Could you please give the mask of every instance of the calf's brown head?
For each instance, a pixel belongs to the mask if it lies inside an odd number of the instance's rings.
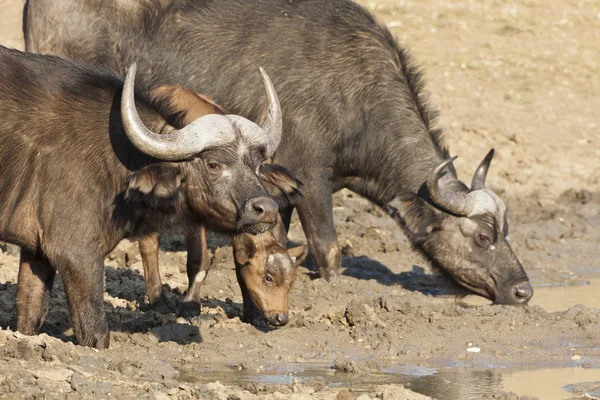
[[[278,242],[273,232],[269,231],[255,236],[247,234],[236,235],[233,239],[233,248],[237,279],[243,296],[244,313],[243,317],[244,321],[257,325],[263,325],[265,321],[272,326],[284,326],[289,322],[288,309],[288,295],[295,281],[297,267],[307,258],[308,250],[305,245],[287,249]],[[280,166],[273,164],[265,164],[260,169],[259,177],[263,186],[280,207],[296,206],[302,200],[302,184],[291,172]]]
[[[171,203],[174,209],[183,208],[189,210],[188,216],[212,229],[230,233],[237,232],[260,233],[272,228],[277,221],[278,207],[260,182],[259,176],[262,163],[273,155],[281,139],[282,122],[280,105],[272,83],[264,71],[260,69],[268,104],[266,116],[261,126],[237,115],[225,114],[222,109],[208,99],[179,87],[165,87],[157,89],[149,95],[168,97],[172,110],[180,110],[182,117],[177,125],[165,124],[158,134],[146,127],[138,114],[134,98],[135,63],[128,71],[124,86],[121,107],[121,114],[124,130],[131,143],[140,151],[157,160],[130,174],[127,195],[150,204],[154,202]]]
[[[234,256],[238,281],[242,292],[244,307],[244,321],[260,326],[265,320],[269,325],[278,327],[286,325],[289,321],[288,310],[288,295],[296,279],[297,268],[305,259],[308,253],[306,245],[286,249],[279,244],[272,231],[270,231],[254,236],[246,234],[236,235],[234,239]]]

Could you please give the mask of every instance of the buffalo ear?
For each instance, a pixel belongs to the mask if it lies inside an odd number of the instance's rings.
[[[244,233],[239,235],[234,236],[233,241],[234,258],[238,264],[242,265],[246,264],[249,260],[253,258],[256,252],[256,247],[252,238],[249,234]]]
[[[181,167],[175,163],[160,163],[149,165],[137,171],[132,172],[127,179],[128,186],[125,197],[130,200],[141,202],[148,206],[161,208],[161,206],[170,203],[179,195],[183,178]]]
[[[303,245],[287,249],[287,252],[288,256],[292,258],[294,264],[294,268],[297,268],[307,257],[308,253],[308,249],[307,245]]]
[[[197,119],[208,114],[226,114],[225,110],[213,101],[210,97],[197,93],[182,86],[176,85],[160,85],[151,89],[149,92],[150,97],[155,101],[161,103],[166,103],[172,116],[168,122],[177,129],[180,129]]]
[[[302,191],[303,183],[291,172],[282,166],[275,164],[263,164],[259,170],[259,179],[265,189],[278,205],[281,208],[285,208],[298,205],[303,197]]]
[[[394,198],[391,202],[384,206],[384,210],[397,222],[409,237],[414,244],[418,241],[441,227],[442,217],[438,212],[423,199],[414,193],[405,193]]]

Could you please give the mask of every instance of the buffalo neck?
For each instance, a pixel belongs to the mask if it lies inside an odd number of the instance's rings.
[[[360,134],[362,139],[355,150],[359,156],[354,156],[344,166],[347,173],[342,185],[380,205],[388,204],[395,196],[404,192],[415,193],[423,193],[426,180],[433,169],[448,157],[448,152],[442,142],[440,131],[429,129],[419,114],[405,104],[405,99],[401,99],[403,103],[392,106],[377,108],[386,112],[374,112],[365,127],[367,131]],[[448,178],[456,176],[452,168]]]

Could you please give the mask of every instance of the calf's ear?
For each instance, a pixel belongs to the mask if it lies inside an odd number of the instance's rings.
[[[233,245],[234,255],[235,259],[238,264],[243,265],[247,263],[251,258],[253,258],[256,252],[256,247],[253,240],[252,236],[248,234],[244,233],[245,234],[240,234],[233,237]]]
[[[168,119],[169,124],[175,128],[180,129],[201,117],[210,114],[226,114],[225,110],[213,101],[210,97],[197,93],[182,86],[176,85],[160,85],[153,88],[149,91],[150,97],[157,102],[165,102],[168,104],[172,117]]]
[[[294,268],[298,267],[307,257],[308,253],[308,248],[306,245],[302,245],[296,247],[287,249],[288,257],[289,255],[292,259],[294,264]]]
[[[149,165],[137,171],[132,172],[127,178],[128,187],[125,196],[129,201],[140,202],[151,207],[162,208],[171,205],[180,193],[183,178],[183,174],[180,165],[175,163],[159,163]]]
[[[259,179],[266,190],[280,208],[285,208],[298,205],[303,197],[302,190],[303,183],[290,171],[280,165],[274,164],[263,164],[259,170]]]

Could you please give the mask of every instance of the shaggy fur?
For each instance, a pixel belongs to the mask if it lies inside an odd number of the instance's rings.
[[[331,194],[346,187],[384,207],[396,198],[401,207],[399,219],[414,246],[432,262],[449,272],[459,281],[480,269],[497,275],[480,278],[470,287],[483,286],[494,296],[501,292],[503,298],[511,298],[513,278],[523,279],[524,272],[507,244],[501,256],[493,256],[482,247],[474,247],[477,229],[503,241],[502,234],[487,231],[485,226],[469,225],[469,236],[462,235],[457,216],[445,213],[430,201],[425,183],[429,174],[449,156],[440,131],[435,128],[435,112],[427,101],[422,76],[406,49],[400,46],[386,27],[376,21],[370,13],[350,0],[137,0],[125,2],[94,0],[28,0],[25,34],[28,50],[48,51],[107,65],[123,74],[130,63],[136,61],[143,74],[139,77],[146,83],[180,84],[209,95],[232,112],[256,121],[264,110],[265,104],[256,70],[260,65],[267,71],[277,89],[284,117],[283,140],[273,160],[295,172],[305,184],[304,198],[298,209],[310,250],[324,277],[333,278],[339,272],[341,257],[333,220]],[[457,180],[454,168],[450,165],[444,181],[462,194],[469,190]],[[281,214],[287,226],[291,213],[290,208]],[[477,257],[470,254],[468,248],[477,249]]]

